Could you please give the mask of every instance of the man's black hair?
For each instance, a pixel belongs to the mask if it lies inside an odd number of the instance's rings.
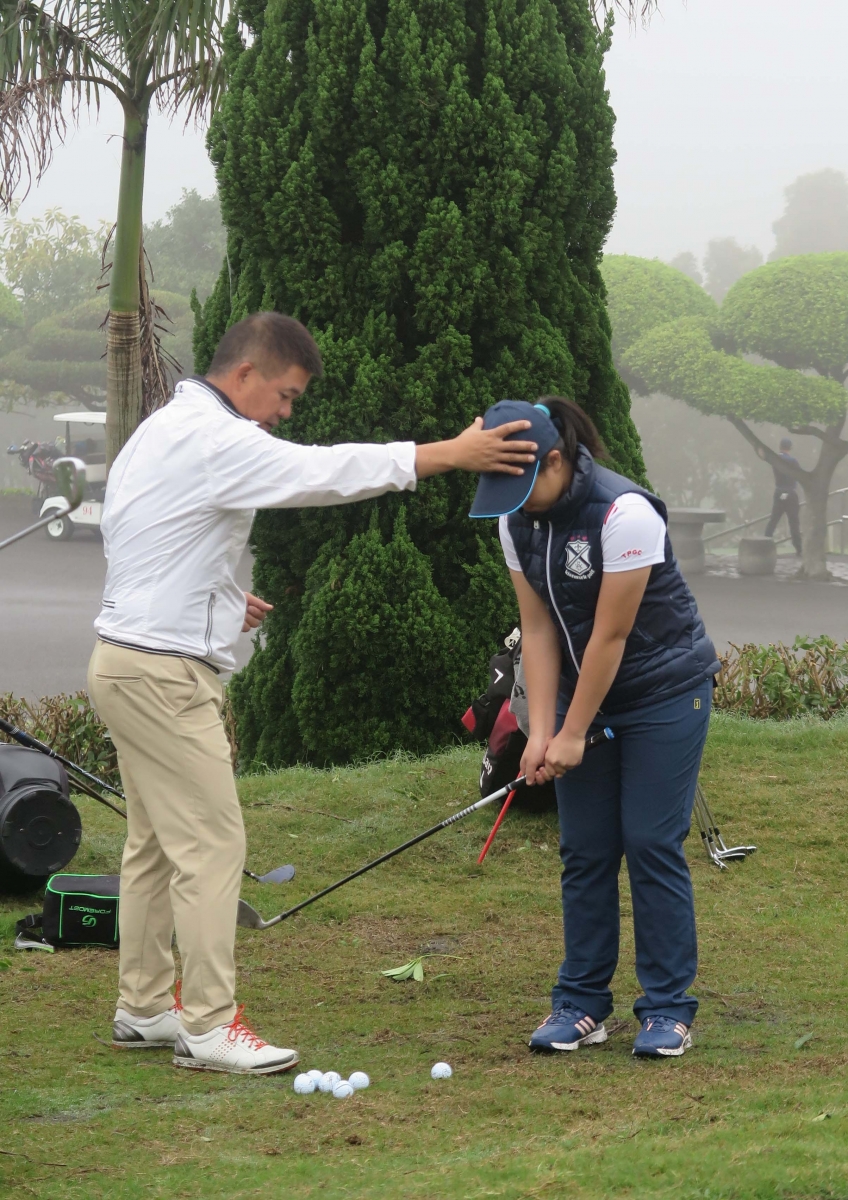
[[[208,375],[222,375],[244,362],[251,362],[263,376],[270,379],[278,370],[297,365],[313,376],[320,377],[324,371],[318,346],[309,331],[296,319],[276,312],[261,312],[250,315],[230,327],[219,342],[208,369]]]

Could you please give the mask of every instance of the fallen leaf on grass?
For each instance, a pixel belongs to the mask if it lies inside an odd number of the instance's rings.
[[[809,1042],[811,1041],[814,1036],[812,1032],[808,1032],[797,1039],[793,1045],[796,1050],[800,1049]]]
[[[391,978],[397,982],[411,978],[420,983],[424,980],[424,972],[423,959],[431,957],[459,957],[454,955],[429,953],[418,956],[402,966],[381,971],[382,976]]]

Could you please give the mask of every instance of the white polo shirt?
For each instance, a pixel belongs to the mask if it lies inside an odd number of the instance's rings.
[[[94,627],[100,639],[150,652],[197,658],[222,673],[230,673],[235,665],[234,647],[245,619],[245,597],[235,580],[236,568],[246,545],[256,508],[328,506],[371,498],[389,491],[415,490],[415,443],[350,444],[328,447],[299,445],[273,437],[236,411],[219,390],[198,378],[179,383],[171,402],[144,421],[119,453],[109,475],[101,525],[108,568],[101,610]]]

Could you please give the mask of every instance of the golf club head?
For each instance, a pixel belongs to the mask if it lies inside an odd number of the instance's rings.
[[[238,902],[237,925],[241,927],[255,929],[263,929],[267,927],[267,923],[263,920],[258,912],[249,904],[240,898]]]
[[[291,881],[295,875],[295,867],[292,865],[282,865],[265,874],[258,877],[258,881],[262,883],[268,883],[279,884]]]
[[[69,506],[68,511],[72,511],[78,508],[83,498],[86,481],[86,467],[84,462],[78,458],[72,457],[63,457],[55,461],[53,465],[58,490],[67,501]]]

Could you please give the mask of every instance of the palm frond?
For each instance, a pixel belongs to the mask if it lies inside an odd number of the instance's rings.
[[[199,124],[204,123],[209,113],[215,108],[224,86],[223,60],[220,56],[193,65],[175,73],[172,77],[161,84],[157,92],[157,102],[161,111],[173,116],[179,111],[184,112],[186,124],[192,121]]]
[[[62,143],[67,127],[67,118],[62,106],[62,91],[68,76],[56,73],[25,83],[17,83],[0,94],[0,205],[7,210],[22,179],[26,179],[25,197],[33,180],[38,181],[52,159],[54,139]]]
[[[4,90],[18,83],[28,83],[46,76],[63,75],[74,77],[97,75],[105,64],[90,23],[84,16],[93,7],[81,0],[65,0],[50,5],[29,0],[0,0],[0,87]]]
[[[227,0],[161,0],[147,6],[151,13],[149,33],[149,45],[153,68],[152,74],[161,79],[173,77],[187,77],[194,71],[200,80],[205,65],[214,63],[221,56],[223,26],[228,16],[230,6]]]
[[[70,4],[47,6],[25,0],[0,0],[0,204],[7,209],[20,182],[25,179],[27,192],[33,181],[38,181],[52,159],[54,141],[63,141],[69,120],[75,122],[82,101],[98,103],[102,73],[102,58],[84,26],[74,27]]]

